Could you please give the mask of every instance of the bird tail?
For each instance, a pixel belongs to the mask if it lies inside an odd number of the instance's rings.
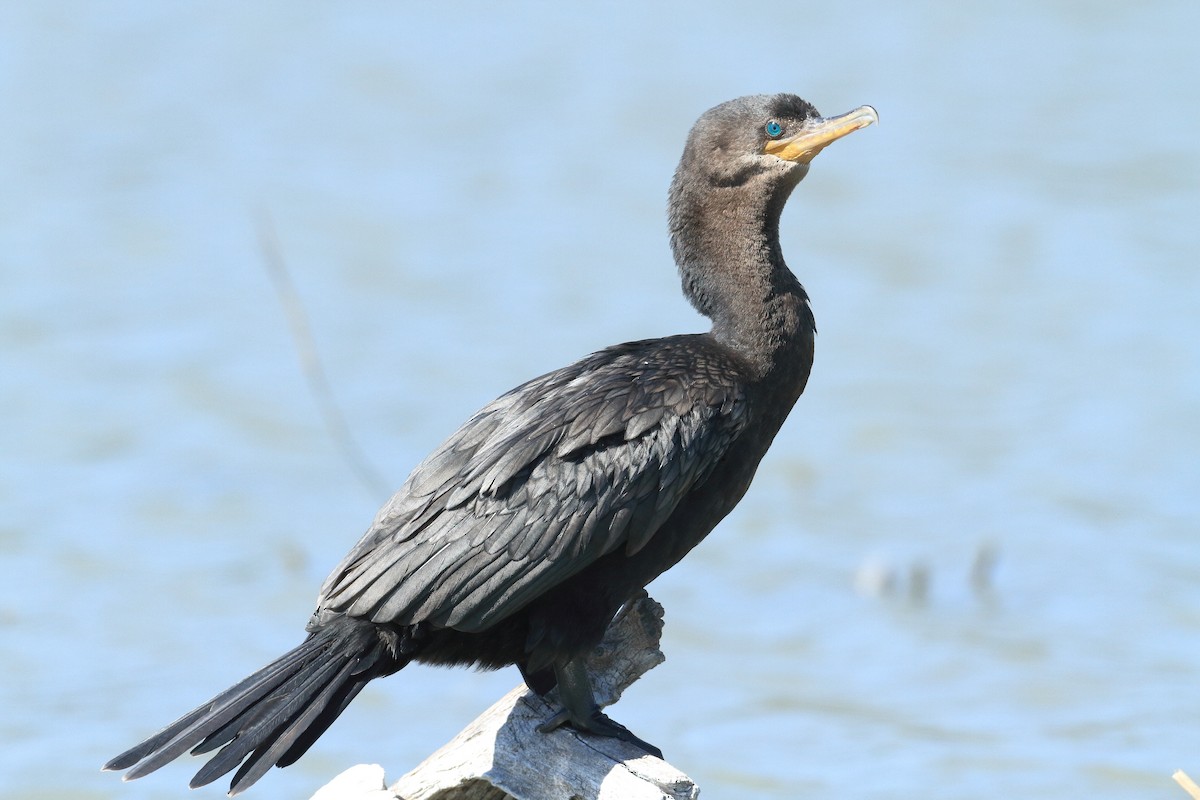
[[[191,788],[203,787],[241,764],[231,783],[229,795],[239,794],[263,776],[272,765],[289,766],[302,756],[371,679],[397,671],[411,660],[395,634],[368,622],[340,616],[310,635],[305,642],[134,747],[108,761],[103,770],[129,770],[123,780],[136,779],[154,771],[188,751],[197,756],[221,748],[197,773],[190,783]]]

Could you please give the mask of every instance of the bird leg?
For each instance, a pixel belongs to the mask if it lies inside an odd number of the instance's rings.
[[[660,749],[636,736],[626,728],[603,714],[595,700],[590,680],[582,659],[572,659],[565,662],[555,662],[554,671],[557,682],[559,699],[563,706],[562,710],[538,727],[538,732],[547,733],[567,724],[579,731],[616,739],[634,744],[657,758],[663,757]]]

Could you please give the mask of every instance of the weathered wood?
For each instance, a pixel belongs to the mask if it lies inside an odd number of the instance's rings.
[[[699,790],[685,774],[629,743],[582,734],[565,727],[548,734],[537,732],[536,727],[554,714],[555,708],[522,685],[515,688],[445,745],[387,789],[382,767],[361,765],[344,772],[314,795],[312,800],[686,800],[699,797]],[[662,630],[662,607],[647,596],[625,608],[611,624],[605,638],[588,662],[597,700],[603,707],[617,701],[624,690],[665,658],[658,646]]]

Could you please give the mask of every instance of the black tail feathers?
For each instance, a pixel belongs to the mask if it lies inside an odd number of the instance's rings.
[[[371,623],[342,617],[311,634],[304,643],[173,723],[145,741],[110,760],[102,769],[117,770],[132,768],[123,778],[128,781],[149,774],[188,751],[197,755],[220,749],[199,771],[189,784],[194,788],[208,784],[240,765],[230,784],[231,796],[253,785],[272,765],[288,766],[301,757],[371,679],[398,671],[411,657],[396,650],[395,636]]]

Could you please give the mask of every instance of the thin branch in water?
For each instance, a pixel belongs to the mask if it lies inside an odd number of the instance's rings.
[[[318,356],[308,319],[284,260],[269,216],[262,212],[259,216],[258,233],[264,262],[287,318],[303,373],[316,400],[322,417],[336,446],[363,487],[377,499],[388,496],[387,484],[370,464],[353,437],[348,424],[337,403],[330,383]]]
[[[1177,783],[1188,792],[1191,797],[1200,800],[1200,787],[1190,777],[1187,773],[1182,770],[1177,770],[1172,776]]]

